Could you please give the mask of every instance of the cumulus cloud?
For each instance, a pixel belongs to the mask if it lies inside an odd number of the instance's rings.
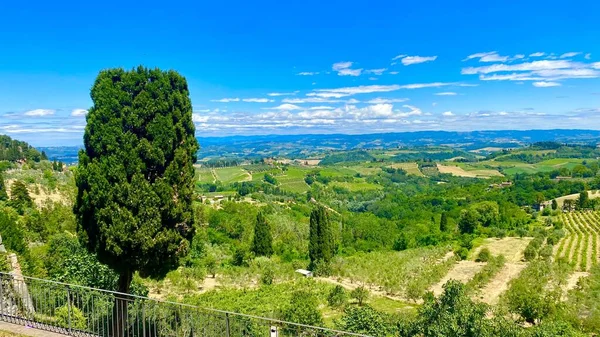
[[[550,82],[540,81],[538,82],[533,82],[532,85],[536,87],[552,87],[561,86],[561,84],[557,82]]]
[[[453,116],[455,115],[451,112],[453,111],[445,111],[447,112],[443,112],[442,115],[445,116]]]
[[[436,93],[433,95],[442,96],[454,96],[458,94],[455,92],[438,92],[440,93]]]
[[[48,109],[33,109],[35,110],[26,111],[24,114],[25,116],[40,117],[54,115],[55,111],[56,110]]]
[[[241,100],[244,102],[262,103],[274,102],[274,100],[265,98],[246,98]]]
[[[410,65],[417,64],[434,61],[437,59],[437,56],[424,56],[426,57],[420,56],[406,56],[401,59],[402,64],[406,66]]]
[[[211,100],[211,102],[219,102],[223,103],[234,102],[238,102],[241,100],[238,98],[224,98],[216,100]]]
[[[299,110],[303,109],[298,106],[293,104],[289,104],[285,103],[286,104],[282,104],[276,107],[269,108],[267,109],[283,110],[287,111],[294,110]]]
[[[85,109],[73,109],[71,113],[71,116],[77,117],[84,116],[89,112]]]

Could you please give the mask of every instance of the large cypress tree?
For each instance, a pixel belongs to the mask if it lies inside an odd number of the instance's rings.
[[[30,196],[26,185],[22,181],[18,180],[12,184],[11,189],[11,196],[10,200],[9,205],[17,210],[22,215],[25,209],[33,206],[33,202]]]
[[[335,252],[335,248],[333,235],[333,231],[330,224],[326,210],[323,206],[317,206],[311,213],[310,217],[309,238],[309,247],[310,269],[314,269],[317,263],[329,263],[333,257]]]
[[[259,212],[256,219],[254,234],[252,249],[256,256],[271,256],[273,253],[272,241],[272,237],[270,227],[262,213],[263,212]]]
[[[181,257],[187,253],[190,239],[193,235],[193,208],[194,170],[193,166],[198,148],[192,116],[192,108],[186,79],[176,72],[139,67],[130,71],[119,69],[108,69],[100,72],[91,90],[93,105],[88,114],[84,137],[84,150],[80,151],[76,182],[78,192],[74,209],[77,219],[80,236],[90,252],[96,253],[100,261],[111,267],[119,274],[118,292],[129,293],[133,272],[139,271],[142,276],[160,278],[178,266]]]

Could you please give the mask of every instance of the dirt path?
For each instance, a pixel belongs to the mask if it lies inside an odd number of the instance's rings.
[[[351,291],[361,286],[363,286],[369,290],[370,294],[386,298],[397,301],[408,302],[409,300],[405,298],[398,296],[389,294],[381,289],[382,288],[377,286],[371,285],[363,284],[359,282],[353,282],[349,279],[330,277],[315,277],[316,280],[333,284],[342,286],[345,289]]]
[[[563,295],[561,299],[566,300],[569,291],[575,288],[580,279],[583,278],[588,277],[590,274],[587,272],[574,272],[569,276],[565,285],[563,288]]]
[[[534,238],[528,237],[519,238],[517,237],[506,237],[501,239],[491,238],[486,239],[482,245],[476,249],[470,254],[473,258],[477,256],[480,250],[484,248],[488,248],[491,254],[496,256],[499,255],[503,255],[508,263],[513,262],[520,262],[523,257],[523,252],[529,243]]]
[[[460,282],[465,283],[471,279],[475,274],[481,270],[485,263],[481,263],[472,261],[465,260],[457,262],[454,266],[437,284],[433,285],[430,289],[436,297],[443,293],[443,285],[450,280],[456,280]]]
[[[479,293],[478,298],[481,301],[490,305],[497,304],[500,296],[503,293],[508,289],[508,285],[510,281],[518,276],[527,265],[526,263],[506,263],[504,266]]]
[[[217,172],[213,169],[211,169],[211,173],[213,177],[213,183],[216,183],[218,180],[216,173]]]

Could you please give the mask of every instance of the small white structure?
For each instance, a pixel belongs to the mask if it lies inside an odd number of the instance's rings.
[[[313,273],[311,271],[302,269],[297,269],[299,270],[294,271],[304,276],[305,277],[313,277]]]
[[[279,336],[278,332],[278,328],[275,326],[271,326],[270,329],[270,337],[277,337]]]

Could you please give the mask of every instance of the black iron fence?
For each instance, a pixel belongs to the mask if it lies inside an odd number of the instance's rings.
[[[0,273],[0,321],[4,321],[71,336],[134,337],[156,337],[160,336],[179,337],[194,337],[198,336],[215,337],[254,336],[279,337],[295,336],[328,337],[365,336],[351,333],[218,310],[202,308],[186,304],[163,301],[132,295],[5,273]]]

